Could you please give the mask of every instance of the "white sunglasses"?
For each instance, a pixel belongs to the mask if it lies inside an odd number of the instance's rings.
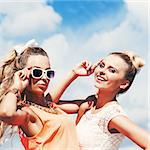
[[[56,72],[50,69],[45,70],[40,68],[35,68],[35,67],[31,69],[31,76],[36,79],[41,79],[45,73],[47,75],[45,76],[49,79],[54,77],[55,73]]]

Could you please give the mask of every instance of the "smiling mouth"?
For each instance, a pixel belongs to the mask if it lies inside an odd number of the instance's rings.
[[[107,81],[104,77],[97,75],[96,78],[98,81]]]

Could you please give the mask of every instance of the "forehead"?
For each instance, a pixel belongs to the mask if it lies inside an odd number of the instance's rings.
[[[33,55],[29,56],[29,57],[27,61],[26,67],[30,67],[28,68],[35,66],[45,69],[48,68],[50,68],[50,64],[49,60],[47,56],[37,55]]]
[[[113,67],[114,67],[119,70],[127,70],[128,69],[128,65],[127,64],[120,56],[114,55],[109,55],[103,59],[104,62]]]

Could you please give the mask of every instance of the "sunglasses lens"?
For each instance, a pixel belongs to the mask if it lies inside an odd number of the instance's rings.
[[[50,71],[47,71],[47,77],[49,78],[53,78],[55,74],[56,73],[52,70],[48,70]]]
[[[34,69],[33,72],[33,77],[37,77],[38,78],[42,76],[42,70],[38,69]]]

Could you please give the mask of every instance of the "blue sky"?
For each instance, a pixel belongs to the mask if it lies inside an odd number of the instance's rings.
[[[98,19],[99,17],[99,22],[103,17],[116,16],[118,12],[122,9],[124,9],[124,2],[122,1],[115,2],[111,1],[96,1],[94,2],[90,0],[88,1],[70,1],[72,2],[64,1],[58,1],[51,3],[52,2],[47,2],[47,4],[51,5],[57,13],[58,12],[63,17],[62,24],[62,26],[67,27],[75,27],[80,28],[79,23],[81,23],[82,21],[81,27],[82,29],[82,26],[86,26],[92,22]]]
[[[145,59],[146,65],[137,76],[133,85],[127,93],[119,97],[119,101],[131,119],[141,126],[147,129],[148,123],[148,45],[148,5],[146,0],[92,0],[66,0],[68,1],[56,0],[47,1],[41,0],[30,0],[16,2],[12,0],[0,0],[0,58],[3,58],[8,52],[13,47],[18,44],[23,44],[29,40],[36,39],[40,46],[44,48],[48,52],[52,66],[56,71],[56,76],[49,88],[53,88],[54,84],[59,81],[66,73],[69,70],[79,62],[86,59],[94,63],[102,57],[113,51],[128,50],[133,50]],[[93,94],[95,90],[93,86],[93,76],[85,78],[80,78],[71,85],[65,93],[62,98],[67,99],[80,98],[84,98],[88,95]],[[12,143],[9,141],[4,144],[0,149],[21,149],[18,138],[14,138]],[[126,140],[121,146],[120,150],[128,150],[130,149],[135,150],[140,149],[129,140]]]

